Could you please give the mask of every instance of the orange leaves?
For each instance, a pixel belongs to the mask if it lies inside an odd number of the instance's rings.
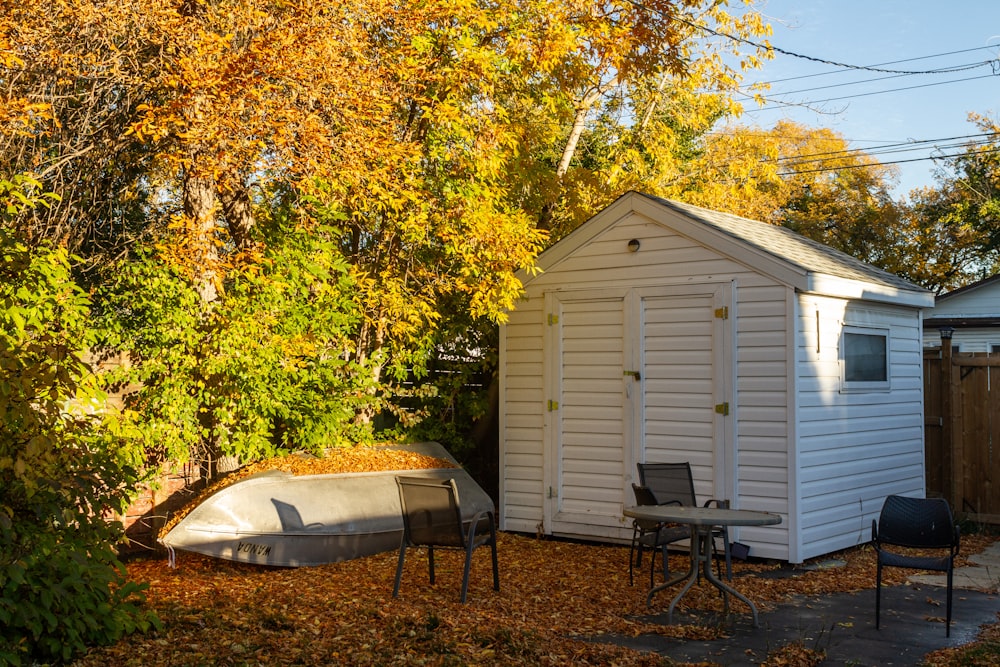
[[[162,559],[141,560],[129,564],[130,577],[150,582],[149,602],[166,623],[163,632],[131,637],[113,647],[94,649],[77,665],[87,667],[141,664],[151,667],[192,663],[195,654],[209,664],[494,665],[660,665],[660,657],[614,646],[609,636],[653,634],[690,640],[717,639],[723,627],[686,624],[689,610],[721,610],[723,604],[715,588],[698,584],[682,599],[671,626],[646,623],[645,588],[641,581],[628,586],[628,548],[536,539],[504,533],[499,535],[501,591],[493,592],[488,550],[477,550],[472,564],[468,604],[458,602],[464,555],[453,550],[436,553],[437,582],[429,585],[426,554],[416,549],[407,556],[399,598],[391,598],[396,562],[396,552],[317,567],[292,569],[266,568],[178,553],[178,568],[170,571]],[[863,546],[836,555],[842,566],[796,570],[794,577],[764,578],[777,564],[735,562],[735,587],[765,610],[792,595],[870,590],[875,583],[874,555]],[[748,655],[748,660],[770,665],[809,667],[819,664],[823,654],[798,642],[774,648],[767,656]],[[415,465],[412,459],[397,461],[380,451],[359,449],[334,452],[329,465],[341,455],[342,466]],[[994,538],[972,535],[964,539],[964,553],[981,552]],[[686,554],[670,555],[670,570],[678,572],[687,567]],[[907,573],[891,569],[884,572],[889,585],[901,584]],[[666,608],[669,592],[654,597],[654,613]],[[280,464],[294,469],[313,464],[279,458]]]

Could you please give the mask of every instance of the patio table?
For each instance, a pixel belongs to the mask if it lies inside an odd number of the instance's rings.
[[[774,525],[781,522],[781,516],[771,513],[747,510],[669,505],[643,505],[624,510],[624,515],[631,518],[655,522],[687,524],[690,528],[690,567],[688,573],[678,575],[663,583],[650,589],[647,595],[647,606],[651,606],[652,597],[658,592],[685,580],[686,584],[673,599],[668,610],[668,622],[672,623],[673,611],[678,602],[690,589],[699,577],[699,564],[706,579],[722,592],[725,613],[729,612],[728,593],[744,602],[751,610],[754,628],[759,626],[757,609],[749,599],[717,578],[712,571],[712,528],[718,526],[751,526]]]

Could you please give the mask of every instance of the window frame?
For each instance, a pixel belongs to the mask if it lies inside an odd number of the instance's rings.
[[[841,393],[884,392],[891,391],[892,366],[891,361],[891,329],[887,327],[864,326],[845,324],[842,328],[840,340],[840,352],[839,356]],[[884,340],[885,360],[885,380],[848,380],[847,339],[849,335],[858,335],[880,337]]]

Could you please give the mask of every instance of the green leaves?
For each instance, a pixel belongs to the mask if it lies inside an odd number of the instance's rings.
[[[121,525],[107,520],[102,513],[122,507],[136,483],[135,472],[121,464],[108,433],[102,427],[103,397],[81,357],[88,339],[88,299],[72,282],[67,252],[43,245],[32,250],[16,240],[5,227],[0,227],[0,380],[0,662],[15,664],[69,659],[93,643],[112,642],[130,630],[154,621],[141,610],[141,590],[127,583],[113,549],[121,535]]]
[[[121,417],[131,430],[137,460],[202,460],[207,454],[233,456],[249,462],[288,449],[319,450],[355,438],[354,415],[361,406],[375,400],[373,374],[354,358],[353,338],[361,318],[352,299],[353,286],[346,263],[337,253],[330,228],[303,229],[292,226],[282,230],[270,230],[270,243],[256,260],[230,273],[222,296],[210,305],[202,302],[192,281],[151,253],[121,266],[116,279],[97,294],[104,347],[129,354],[133,362],[105,374],[107,386],[132,386],[124,396],[126,410]]]

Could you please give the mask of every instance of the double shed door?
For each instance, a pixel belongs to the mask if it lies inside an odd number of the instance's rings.
[[[632,504],[631,482],[637,481],[636,461],[691,461],[698,497],[726,497],[727,422],[726,409],[730,360],[727,318],[731,289],[728,284],[593,290],[547,293],[546,382],[547,393],[545,471],[546,498],[544,516],[546,532],[615,537],[623,527],[623,508]]]

